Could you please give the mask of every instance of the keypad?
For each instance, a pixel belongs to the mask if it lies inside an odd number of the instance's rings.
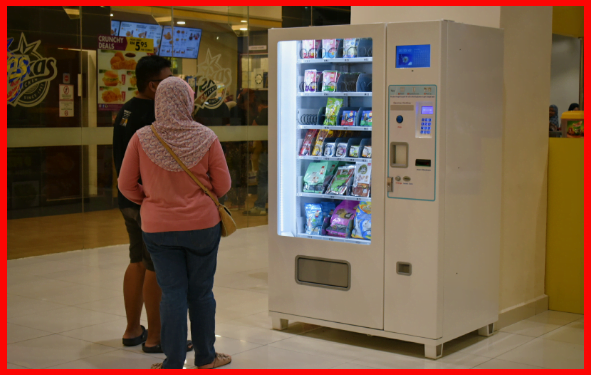
[[[426,135],[430,135],[431,133],[432,118],[421,118],[421,130],[420,134]]]

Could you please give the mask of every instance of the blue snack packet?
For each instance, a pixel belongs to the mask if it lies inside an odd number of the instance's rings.
[[[352,239],[353,238],[371,240],[371,202],[363,202],[358,205],[356,209],[356,213],[354,221],[354,228],[351,234]]]

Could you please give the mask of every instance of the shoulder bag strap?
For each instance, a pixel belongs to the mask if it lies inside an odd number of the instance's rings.
[[[158,134],[155,129],[153,125],[150,125],[151,129],[155,136],[156,136],[163,146],[177,162],[183,169],[215,203],[217,207],[221,206],[218,200],[199,180],[184,164]]]

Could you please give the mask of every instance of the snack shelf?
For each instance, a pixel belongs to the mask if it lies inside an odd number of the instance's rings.
[[[306,197],[326,199],[337,200],[344,200],[369,202],[371,201],[371,197],[359,197],[355,196],[335,195],[327,194],[307,193],[298,193],[297,196],[300,197]]]
[[[298,156],[298,159],[307,160],[311,160],[322,161],[320,160],[329,161],[354,162],[371,162],[371,158],[364,158],[342,157],[338,157],[316,156]]]
[[[372,131],[372,127],[358,126],[339,126],[333,125],[335,126],[319,125],[298,125],[298,129],[305,129],[303,130],[312,129],[321,129],[332,130],[353,131]]]
[[[305,97],[371,97],[373,92],[298,92],[298,96]]]
[[[336,63],[370,63],[373,61],[373,57],[360,57],[356,58],[333,58],[311,59],[298,59],[298,64],[312,64],[327,63],[331,64]]]
[[[299,234],[296,236],[300,238],[305,238],[317,240],[322,240],[334,242],[352,243],[355,244],[370,245],[371,241],[369,240],[349,238],[344,238],[328,236],[317,235]]]

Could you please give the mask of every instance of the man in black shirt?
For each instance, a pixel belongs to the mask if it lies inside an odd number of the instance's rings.
[[[257,198],[252,209],[243,212],[244,215],[259,216],[267,216],[267,211],[266,206],[268,198],[268,141],[255,141],[255,144],[259,143],[258,147],[260,150],[257,174]],[[252,125],[255,126],[261,125],[262,126],[268,126],[268,104],[266,100],[263,100],[259,106],[259,112],[257,117],[253,121]]]
[[[142,349],[146,352],[162,352],[160,346],[160,330],[161,326],[159,308],[161,297],[161,290],[157,283],[154,266],[142,238],[140,211],[140,206],[126,199],[119,190],[118,195],[118,204],[124,218],[130,242],[130,263],[127,268],[124,279],[124,297],[127,320],[127,327],[123,337],[123,345],[128,346],[142,345]],[[136,67],[136,72],[138,95],[127,102],[120,111],[114,123],[113,142],[114,159],[117,175],[119,175],[127,146],[132,136],[141,128],[152,124],[155,120],[155,111],[154,102],[156,90],[161,81],[172,75],[170,60],[154,55],[141,58]],[[139,324],[144,301],[146,309],[149,331]]]

